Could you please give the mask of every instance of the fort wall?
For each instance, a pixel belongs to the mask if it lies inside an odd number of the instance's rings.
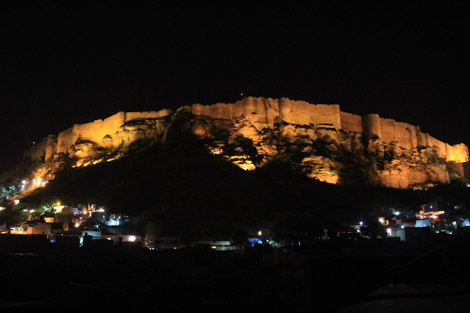
[[[352,132],[363,133],[362,117],[359,115],[357,115],[345,112],[340,112],[340,119],[341,127],[344,131],[348,132]]]
[[[265,127],[273,127],[277,118],[291,124],[312,125],[316,128],[326,126],[349,132],[361,133],[367,138],[379,138],[386,144],[393,143],[405,150],[411,151],[417,148],[435,148],[438,156],[450,161],[463,162],[468,162],[468,150],[464,144],[452,146],[441,141],[421,131],[419,127],[403,122],[398,122],[393,119],[382,118],[377,114],[369,114],[362,116],[340,111],[340,106],[336,104],[311,104],[305,101],[291,100],[287,98],[278,99],[255,97],[247,97],[232,104],[222,103],[211,105],[194,104],[191,108],[191,112],[196,115],[205,115],[214,118],[235,120],[243,116],[247,119],[259,130]]]
[[[428,143],[427,134],[422,132],[421,131],[418,125],[414,128],[416,129],[417,139],[417,148],[424,148],[428,146]]]
[[[57,136],[53,135],[50,135],[44,139],[46,141],[45,154],[45,161],[47,161],[52,158],[54,154],[56,151],[57,140]]]
[[[193,104],[190,109],[191,113],[198,115],[204,115],[219,119],[228,119],[235,120],[243,116],[259,129],[266,127],[273,127],[277,117],[284,121],[293,124],[305,125],[312,124],[317,127],[322,126],[329,126],[337,129],[341,129],[341,121],[339,105],[335,104],[313,104],[303,101],[296,101],[285,98],[275,99],[269,98],[248,97],[231,104],[223,103],[219,103],[212,105]]]
[[[57,139],[56,153],[67,153],[68,149],[75,143],[78,138],[78,135],[76,131],[77,127],[75,123],[72,127],[63,131],[58,134]]]
[[[173,110],[167,109],[162,109],[164,110],[157,111],[153,111],[133,112],[123,112],[125,116],[124,118],[125,122],[126,122],[139,119],[146,119],[159,118],[173,114]],[[120,126],[123,124],[119,125]]]
[[[382,136],[380,118],[378,114],[368,114],[364,116],[363,116],[362,120],[363,126],[363,135],[367,138],[373,138],[375,137],[382,138]]]
[[[393,142],[397,141],[397,124],[395,120],[391,119],[384,118],[380,118],[380,127],[381,137],[382,141],[389,143],[389,142]]]
[[[210,116],[217,119],[226,119],[231,120],[232,118],[233,113],[233,109],[232,105],[227,104],[223,103],[219,103],[209,106],[207,106],[199,104],[193,104],[191,107],[191,113],[195,115],[201,115]]]
[[[445,158],[447,157],[446,152],[446,144],[441,141],[429,135],[427,135],[428,146],[430,147],[434,147],[435,148],[437,153],[440,158]]]
[[[459,144],[453,145],[452,148],[454,151],[454,160],[452,161],[464,163],[465,162],[469,162],[469,152],[468,148],[465,144],[461,143]]]
[[[244,110],[245,114],[249,119],[258,129],[266,127],[273,127],[275,120],[279,115],[279,104],[278,100],[270,98],[260,98],[248,97],[247,108],[248,109]],[[252,107],[253,111],[251,114],[247,114]],[[253,104],[248,104],[249,101]]]
[[[118,131],[119,129],[125,122],[126,112],[119,112],[105,119],[101,119],[88,123],[76,125],[76,136],[81,139],[88,140],[101,144],[103,138],[107,135],[112,135]]]
[[[265,127],[274,127],[275,122],[282,121],[293,124],[310,125],[316,128],[321,127],[329,127],[348,132],[362,133],[366,138],[379,138],[386,144],[393,143],[406,150],[410,150],[418,148],[435,148],[439,156],[449,161],[460,162],[468,162],[468,148],[463,144],[452,146],[420,131],[420,127],[386,118],[382,118],[377,114],[369,114],[362,116],[340,111],[340,106],[336,104],[311,104],[305,101],[299,101],[282,98],[278,99],[255,97],[247,97],[233,103],[217,103],[213,105],[194,104],[184,108],[195,115],[204,115],[217,119],[236,120],[242,117],[246,118],[259,130]],[[44,144],[42,143],[31,152],[35,157],[41,157],[44,153],[44,159],[48,160],[56,153],[67,153],[69,148],[74,144],[78,138],[95,142],[101,145],[105,136],[114,136],[126,122],[138,119],[157,118],[171,115],[174,111],[165,109],[158,111],[132,112],[119,112],[107,118],[96,120],[90,123],[78,124],[59,133],[57,137],[51,135],[43,140]]]
[[[395,125],[395,139],[400,147],[405,148],[403,149],[410,150],[416,148],[417,148],[417,137],[416,130],[414,126],[407,123],[400,122],[396,122]]]

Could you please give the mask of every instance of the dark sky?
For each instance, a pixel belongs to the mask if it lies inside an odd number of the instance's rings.
[[[441,2],[433,7],[427,2],[391,2],[387,4],[346,4],[329,1],[308,2],[312,7],[304,7],[306,2],[289,2],[282,6],[239,2],[218,7],[211,4],[189,7],[184,4],[157,4],[123,7],[116,4],[64,7],[39,1],[34,6],[1,4],[0,73],[2,79],[0,93],[0,170],[7,168],[20,156],[22,150],[51,133],[57,133],[76,123],[82,123],[109,116],[119,111],[154,110],[197,103],[236,102],[242,92],[246,95],[278,98],[283,97],[315,103],[339,103],[343,111],[359,114],[372,113],[421,126],[422,130],[439,139],[453,144],[463,142],[470,146],[470,128],[465,111],[469,98],[466,90],[469,84],[468,41],[468,5],[456,2]]]

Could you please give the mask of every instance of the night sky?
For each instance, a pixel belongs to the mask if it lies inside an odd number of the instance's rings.
[[[315,103],[339,103],[343,111],[357,114],[376,113],[382,116],[421,126],[421,130],[443,141],[453,144],[463,142],[470,146],[470,127],[465,110],[469,102],[468,28],[469,4],[442,2],[434,7],[427,2],[376,4],[339,4],[335,2],[308,2],[312,7],[303,7],[307,2],[289,2],[283,6],[239,2],[217,7],[211,4],[190,7],[174,2],[170,5],[154,3],[140,6],[121,7],[116,4],[60,7],[44,2],[30,6],[1,4],[0,73],[2,79],[0,93],[0,170],[6,169],[18,159],[25,148],[49,134],[56,134],[76,123],[83,123],[106,117],[120,111],[156,110],[198,103],[234,102],[244,95],[276,98],[283,97]]]

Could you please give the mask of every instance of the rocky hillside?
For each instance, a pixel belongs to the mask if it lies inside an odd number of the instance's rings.
[[[462,144],[452,146],[421,132],[417,126],[381,118],[374,113],[362,117],[340,111],[339,105],[317,105],[286,99],[255,98],[249,97],[232,104],[218,104],[207,106],[198,104],[182,107],[175,111],[165,110],[150,112],[120,112],[103,120],[73,126],[57,135],[50,135],[26,153],[23,164],[12,172],[17,179],[38,180],[52,180],[62,169],[90,166],[128,156],[155,144],[165,148],[188,136],[195,136],[211,154],[217,155],[247,171],[263,167],[276,160],[288,163],[298,172],[317,180],[335,184],[363,184],[396,188],[420,188],[424,185],[435,183],[448,183],[453,179],[463,179],[468,158],[468,148]],[[12,177],[11,173],[3,177]]]

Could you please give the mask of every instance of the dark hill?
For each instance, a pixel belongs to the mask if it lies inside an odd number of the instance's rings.
[[[412,208],[432,198],[431,193],[360,186],[340,186],[319,182],[293,171],[286,162],[274,161],[260,169],[253,171],[244,171],[219,156],[210,154],[195,140],[183,141],[179,140],[179,145],[164,149],[157,145],[145,150],[111,162],[85,167],[68,169],[57,173],[56,178],[45,187],[23,199],[23,203],[30,205],[59,200],[70,205],[92,203],[105,206],[112,212],[138,216],[144,212],[151,212],[151,218],[163,221],[168,232],[179,232],[191,229],[195,233],[212,233],[225,234],[238,228],[252,229],[275,224],[293,217],[305,223],[307,228],[337,227],[340,222],[351,221],[361,214],[375,212],[393,207],[405,207]]]

